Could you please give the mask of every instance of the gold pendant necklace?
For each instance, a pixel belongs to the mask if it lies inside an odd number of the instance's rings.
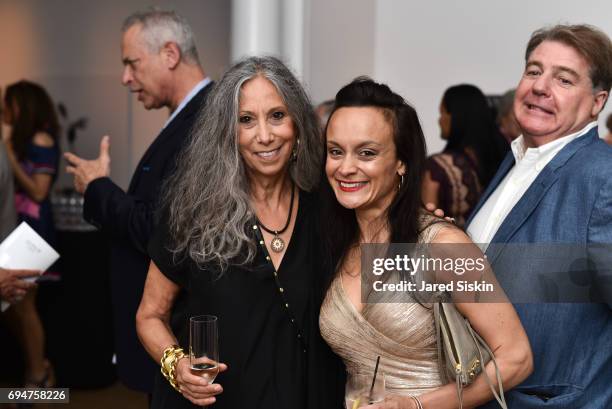
[[[273,230],[269,229],[265,226],[258,219],[258,223],[262,229],[269,233],[275,235],[270,242],[270,247],[275,253],[280,253],[284,250],[286,245],[284,240],[279,236],[286,231],[289,226],[291,219],[294,200],[294,196],[295,190],[292,182],[291,189],[291,195],[289,211],[287,220],[285,226],[280,230]]]
[[[285,247],[285,242],[277,235],[271,240],[270,245],[271,249],[275,252],[278,253],[282,252]]]

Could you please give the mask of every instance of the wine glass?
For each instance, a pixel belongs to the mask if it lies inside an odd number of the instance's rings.
[[[191,370],[204,378],[209,383],[213,383],[219,371],[218,328],[218,317],[210,315],[192,316],[189,321],[190,325],[190,346],[189,350],[190,366]]]
[[[378,371],[373,387],[372,389],[373,374],[360,374],[348,375],[345,392],[345,409],[356,409],[367,405],[384,401],[385,395],[385,379],[383,371]]]

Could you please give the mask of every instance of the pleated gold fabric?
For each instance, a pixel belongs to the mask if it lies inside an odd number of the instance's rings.
[[[337,275],[330,287],[322,304],[319,323],[322,336],[338,356],[342,358],[346,366],[348,378],[357,374],[373,374],[377,355],[381,357],[379,369],[385,374],[387,394],[419,395],[441,386],[436,345],[436,334],[432,310],[416,302],[404,302],[366,303],[360,314],[352,303],[343,289],[341,276]],[[423,243],[429,243],[444,224],[439,223],[431,225],[425,229],[419,241]]]

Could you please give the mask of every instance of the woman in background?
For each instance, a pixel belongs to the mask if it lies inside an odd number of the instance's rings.
[[[492,112],[483,93],[473,85],[463,84],[450,87],[445,92],[441,102],[439,123],[441,130],[441,137],[448,141],[443,152],[428,158],[422,188],[423,203],[432,203],[443,210],[447,216],[454,218],[457,225],[463,227],[484,189],[492,178],[508,149],[508,145],[497,129]]]
[[[6,140],[8,158],[15,178],[15,205],[18,219],[18,223],[24,221],[54,247],[55,241],[55,232],[53,224],[49,194],[56,178],[60,153],[58,144],[59,124],[53,103],[47,92],[40,85],[24,80],[7,87],[4,99],[4,123],[10,127]],[[12,307],[10,317],[11,324],[24,349],[26,364],[26,387],[51,387],[54,383],[52,366],[45,357],[44,332],[36,306],[36,289],[27,293],[23,300]]]

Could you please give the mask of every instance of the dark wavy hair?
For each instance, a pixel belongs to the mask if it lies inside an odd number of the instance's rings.
[[[496,126],[494,114],[488,104],[485,96],[480,89],[473,85],[467,84],[461,84],[448,88],[445,92],[442,99],[442,104],[451,117],[450,131],[444,152],[457,152],[464,153],[466,148],[471,148],[476,155],[478,175],[481,185],[485,188],[496,172],[508,149],[508,145]]]
[[[380,109],[385,119],[392,125],[397,158],[405,164],[406,172],[398,192],[386,212],[391,243],[416,243],[420,232],[419,217],[421,206],[421,186],[426,154],[426,144],[416,111],[399,95],[395,93],[386,85],[378,83],[367,77],[359,77],[341,89],[336,96],[334,108],[330,115],[328,126],[337,110],[347,107],[371,107]],[[339,204],[323,170],[323,176],[321,180],[321,231],[325,247],[329,271],[335,271],[342,263],[350,247],[359,243],[359,229],[354,210],[345,208]],[[334,228],[329,228],[329,222],[334,220]]]
[[[5,109],[10,109],[12,120],[11,141],[16,155],[19,160],[23,160],[25,158],[27,146],[38,132],[44,132],[50,135],[56,143],[59,136],[60,128],[54,105],[49,95],[43,87],[35,83],[24,80],[22,80],[7,87],[4,100]]]

